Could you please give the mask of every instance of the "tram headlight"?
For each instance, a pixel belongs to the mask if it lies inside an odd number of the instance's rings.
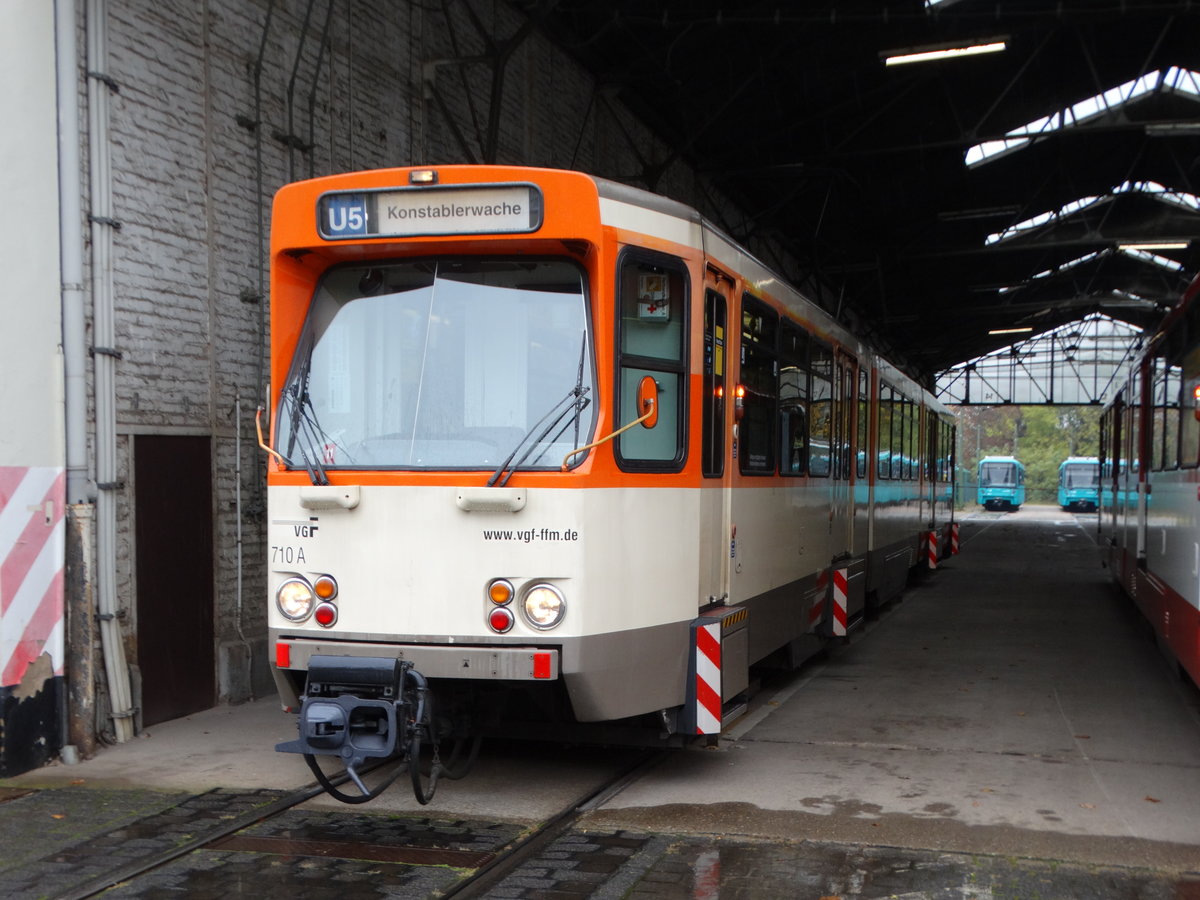
[[[562,620],[566,611],[566,604],[563,595],[559,589],[552,585],[544,583],[532,585],[525,593],[523,603],[524,614],[528,622],[537,629],[546,630],[556,627]]]
[[[312,588],[305,579],[294,577],[288,579],[281,584],[276,593],[276,604],[281,614],[292,621],[299,622],[308,618],[312,613],[316,600],[316,596]]]

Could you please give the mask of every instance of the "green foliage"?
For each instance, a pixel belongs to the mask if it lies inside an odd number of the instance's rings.
[[[989,455],[1013,455],[1026,466],[1027,503],[1052,504],[1056,502],[1058,465],[1069,456],[1096,456],[1098,452],[1100,407],[1094,406],[1043,406],[961,406],[952,408],[958,418],[957,462],[961,469],[960,473],[973,487],[978,458]],[[963,494],[972,498],[973,491]]]

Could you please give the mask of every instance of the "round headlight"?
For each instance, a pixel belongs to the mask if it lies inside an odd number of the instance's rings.
[[[529,589],[525,595],[523,605],[525,615],[530,624],[539,629],[550,629],[558,625],[565,615],[566,607],[563,595],[556,587],[548,584],[537,584]]]
[[[280,585],[276,594],[277,607],[283,616],[297,622],[305,620],[312,612],[316,599],[312,588],[303,578],[290,578]]]

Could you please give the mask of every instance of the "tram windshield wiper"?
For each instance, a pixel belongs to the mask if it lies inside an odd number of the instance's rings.
[[[285,391],[284,397],[291,404],[290,419],[290,438],[285,456],[291,457],[294,451],[298,451],[305,469],[314,485],[328,485],[329,481],[320,457],[320,448],[330,441],[319,425],[308,389],[309,368],[307,363],[299,376]],[[312,451],[312,459],[305,449],[306,443]]]
[[[587,397],[590,388],[577,382],[564,397],[555,403],[521,438],[508,455],[487,481],[487,485],[504,487],[516,468],[526,463],[529,456],[537,445],[543,441],[552,430],[561,425],[564,431],[570,424],[571,419],[564,423],[567,414],[574,410],[573,420],[576,420],[591,401]],[[514,464],[514,457],[527,445],[525,452]],[[546,452],[544,448],[533,461],[534,463]],[[537,433],[537,437],[531,444],[530,439]]]

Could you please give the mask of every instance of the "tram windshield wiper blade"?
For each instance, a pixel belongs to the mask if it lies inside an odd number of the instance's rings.
[[[320,459],[320,453],[317,447],[324,442],[326,436],[317,422],[311,400],[307,390],[307,368],[286,394],[292,406],[291,413],[291,431],[287,456],[291,456],[293,449],[298,450],[305,469],[314,485],[329,485],[328,477]],[[307,442],[314,451],[313,458],[304,450]]]
[[[516,468],[524,463],[535,445],[546,437],[549,432],[561,422],[566,413],[572,409],[576,409],[576,416],[590,401],[585,397],[590,388],[577,383],[538,420],[521,438],[508,455],[487,481],[487,486],[504,486]],[[543,428],[536,439],[523,456],[514,465],[513,460],[539,428]]]
[[[565,407],[546,427],[534,442],[529,446],[514,467],[527,464],[536,465],[545,454],[551,445],[558,442],[566,432],[568,427],[573,423],[574,427],[574,447],[579,445],[579,428],[581,420],[581,414],[590,402],[585,396],[587,389],[583,385],[586,359],[587,335],[586,330],[582,336],[576,383],[574,388],[575,402],[569,407]],[[574,409],[574,414],[569,421],[564,423],[549,441],[544,441],[547,436],[563,419],[570,409]],[[543,445],[541,451],[530,460],[529,455],[539,444]],[[507,483],[507,477],[500,484]],[[553,414],[553,408],[547,417]]]

